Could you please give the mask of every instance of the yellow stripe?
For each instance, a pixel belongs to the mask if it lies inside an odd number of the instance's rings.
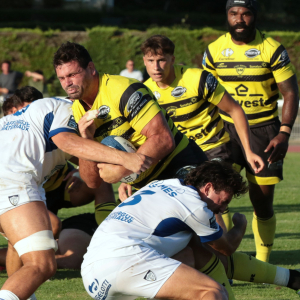
[[[273,185],[278,183],[282,180],[278,177],[258,177],[248,172],[246,172],[246,176],[249,181],[255,184],[260,185]]]

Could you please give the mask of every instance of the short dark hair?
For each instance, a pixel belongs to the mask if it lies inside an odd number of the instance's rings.
[[[165,36],[161,35],[153,35],[145,41],[143,42],[141,46],[141,50],[145,56],[148,52],[150,52],[155,55],[164,54],[168,54],[172,55],[174,54],[175,46],[173,42],[170,39]]]
[[[16,90],[16,92],[10,97],[6,99],[3,103],[2,109],[3,109],[4,116],[8,115],[10,110],[15,107],[16,108],[20,107],[18,106],[23,106],[24,102],[26,102],[30,103],[36,100],[41,99],[43,98],[43,94],[35,88],[30,86],[26,86],[24,87]]]
[[[226,162],[213,160],[214,161],[207,161],[203,163],[188,173],[184,181],[185,185],[191,185],[199,189],[204,186],[208,183],[212,183],[214,189],[216,193],[220,193],[222,191],[228,192],[228,193],[233,195],[233,197],[238,197],[244,194],[248,191],[248,187],[246,182],[240,174],[232,168],[232,166]]]
[[[68,42],[62,44],[59,48],[55,53],[53,59],[53,65],[56,70],[57,65],[58,66],[72,61],[77,61],[82,68],[86,69],[88,65],[92,60],[90,55],[86,49],[81,45],[76,43]]]
[[[9,60],[3,60],[1,64],[1,67],[3,63],[5,63],[9,64],[10,67],[11,65],[11,61]]]

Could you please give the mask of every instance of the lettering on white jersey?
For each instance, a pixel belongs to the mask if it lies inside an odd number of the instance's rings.
[[[7,130],[20,129],[24,131],[28,131],[30,127],[30,124],[27,122],[23,120],[17,120],[15,121],[7,122],[3,127],[1,130]]]
[[[100,288],[99,283],[97,279],[96,278],[88,288],[91,294],[96,293],[97,293],[94,297],[94,299],[99,300],[104,300],[106,299],[110,288],[111,288],[111,284],[105,279],[101,285],[101,287]],[[98,290],[98,294],[97,292]]]

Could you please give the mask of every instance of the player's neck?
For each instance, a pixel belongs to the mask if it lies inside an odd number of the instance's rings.
[[[93,79],[92,83],[89,87],[89,90],[86,96],[85,94],[84,96],[81,100],[85,103],[84,108],[87,110],[91,109],[93,105],[99,91],[99,75],[100,74],[96,73]]]
[[[171,66],[170,72],[169,73],[167,77],[161,81],[159,82],[157,82],[158,87],[162,89],[168,88],[173,82],[176,78],[174,66]]]

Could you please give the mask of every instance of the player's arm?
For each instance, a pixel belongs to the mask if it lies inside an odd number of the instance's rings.
[[[235,213],[232,219],[234,225],[232,229],[227,232],[223,232],[223,234],[219,239],[207,242],[206,244],[207,244],[217,251],[227,256],[229,256],[233,254],[236,250],[240,244],[245,232],[247,226],[247,222],[246,218],[243,214]]]
[[[239,104],[226,92],[225,92],[221,100],[217,106],[226,113],[230,115],[234,122],[235,127],[240,139],[244,149],[248,161],[255,172],[255,173],[259,173],[263,168],[264,164],[261,158],[257,155],[252,152],[250,145],[250,131],[248,121],[246,116],[243,110]]]
[[[277,83],[278,88],[283,97],[284,101],[282,112],[282,121],[279,134],[274,138],[270,142],[265,151],[266,152],[272,150],[271,154],[267,160],[271,163],[275,162],[284,158],[288,149],[288,145],[289,137],[299,109],[299,104],[298,87],[296,75],[294,75],[286,80],[282,82]]]

